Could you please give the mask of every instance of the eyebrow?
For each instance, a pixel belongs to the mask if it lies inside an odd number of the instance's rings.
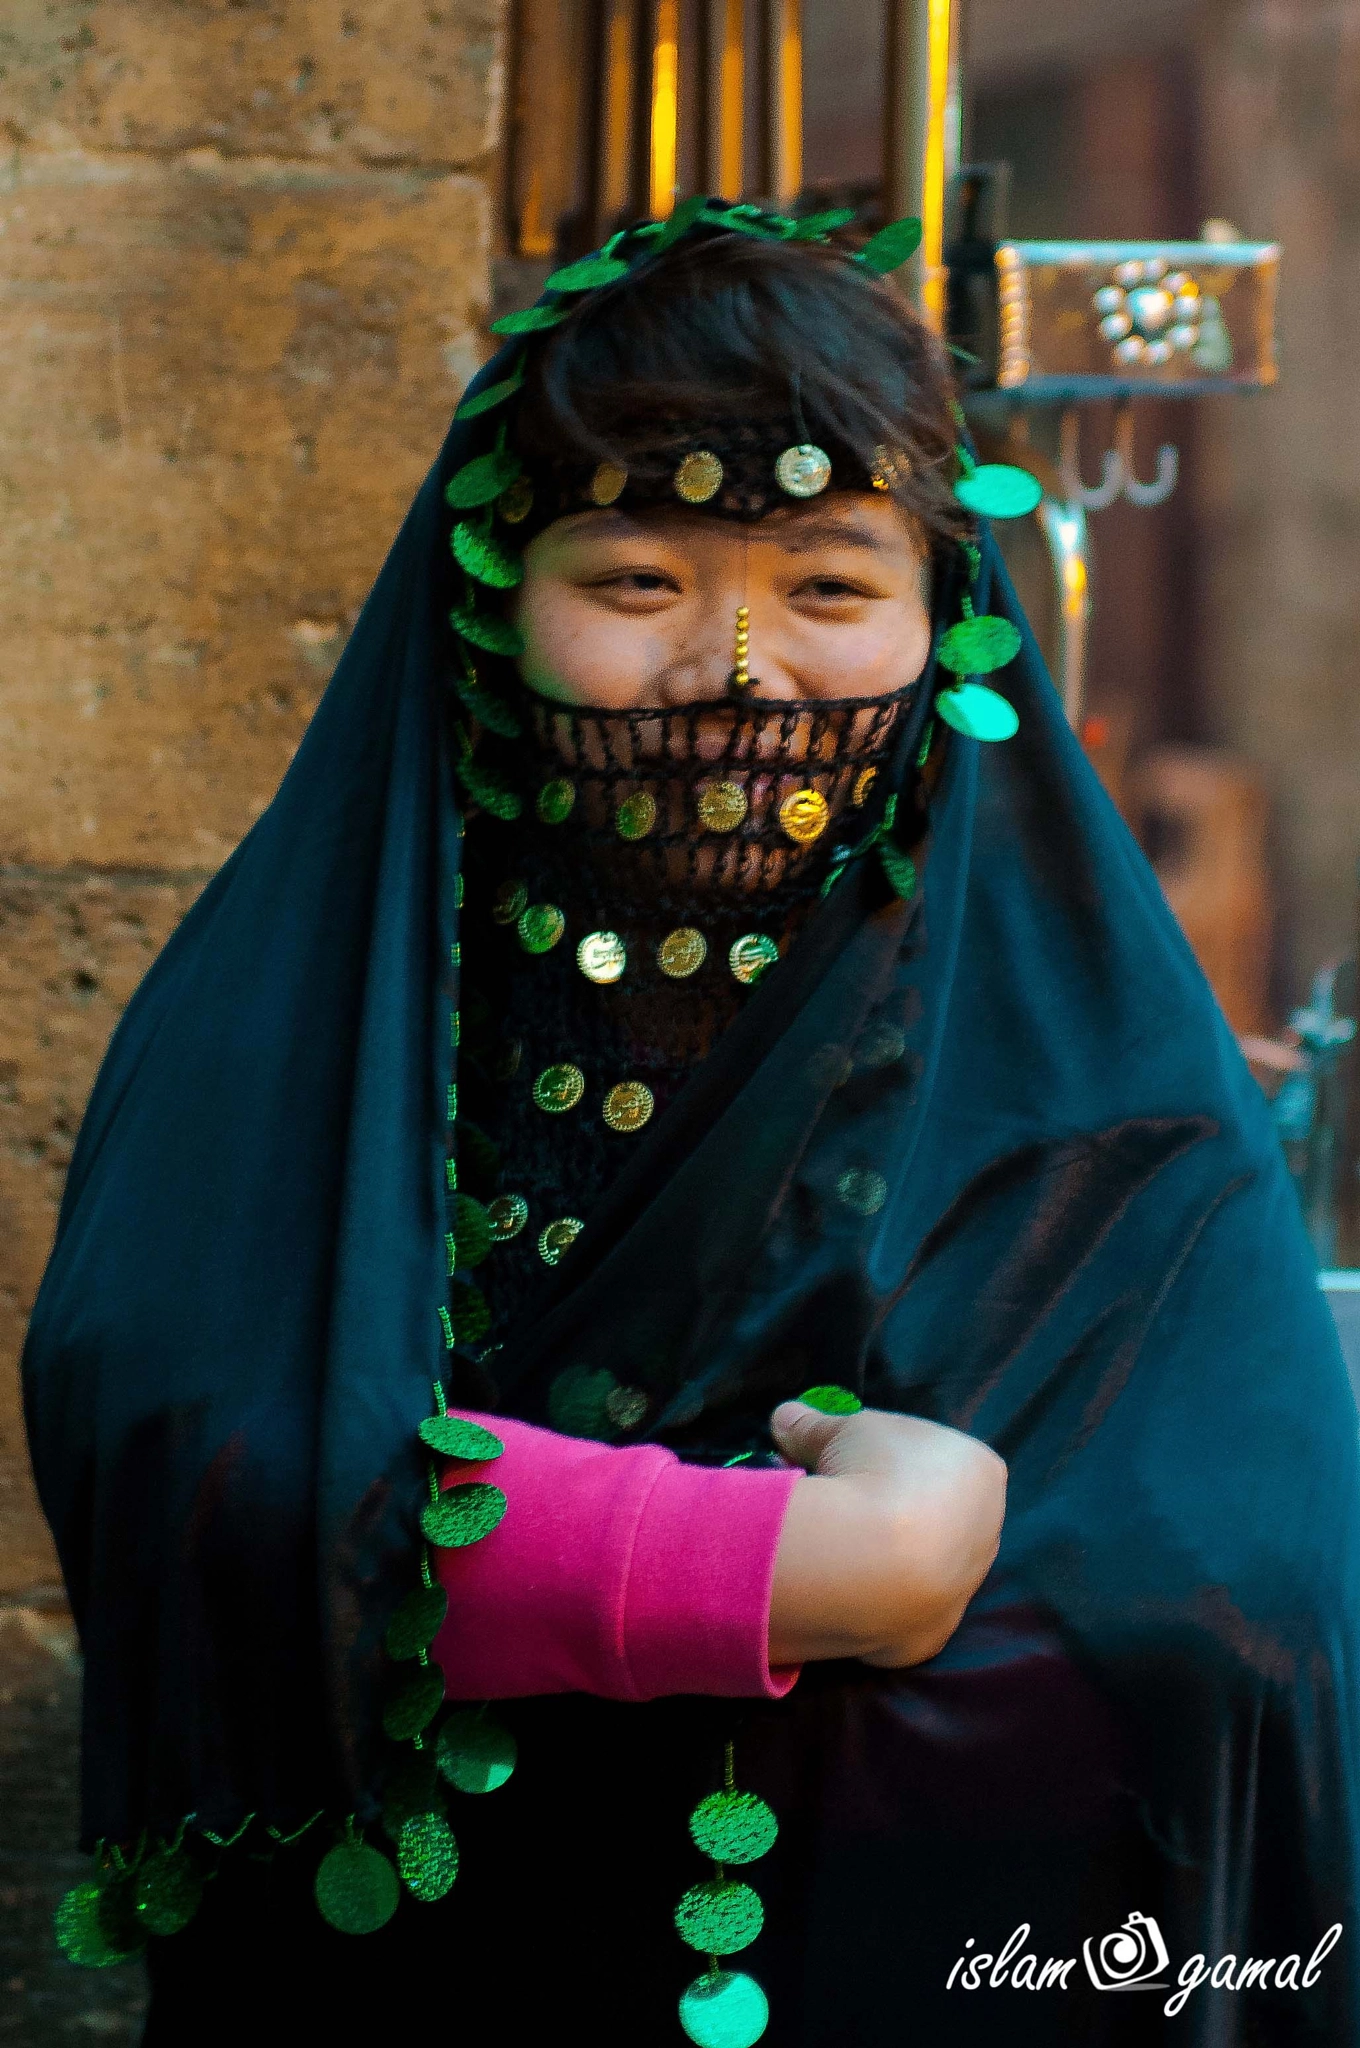
[[[881,544],[875,536],[853,520],[824,517],[820,519],[790,525],[787,533],[776,536],[779,545],[788,553],[806,553],[830,545],[841,545],[875,553],[881,552]]]

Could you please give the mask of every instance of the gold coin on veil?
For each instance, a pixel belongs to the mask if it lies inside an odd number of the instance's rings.
[[[806,787],[790,793],[779,805],[779,822],[786,835],[798,845],[808,845],[817,839],[825,829],[831,814],[827,800],[817,789]]]
[[[699,820],[710,831],[729,832],[738,828],[747,815],[748,799],[745,790],[738,784],[728,780],[702,785],[697,792],[696,805]]]
[[[658,946],[657,961],[662,973],[672,979],[688,978],[702,966],[708,951],[707,942],[702,932],[693,927],[679,927],[666,934]]]

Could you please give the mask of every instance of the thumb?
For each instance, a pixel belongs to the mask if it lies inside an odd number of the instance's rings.
[[[843,1416],[830,1415],[797,1400],[789,1400],[780,1404],[771,1415],[771,1430],[777,1449],[790,1462],[813,1472],[829,1443],[847,1419]]]

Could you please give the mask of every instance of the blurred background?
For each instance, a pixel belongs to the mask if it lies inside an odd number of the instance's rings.
[[[848,202],[871,223],[927,201],[939,230],[913,283],[943,320],[945,257],[992,265],[998,242],[1143,240],[1279,244],[1278,382],[1198,396],[1139,395],[1132,412],[1135,473],[1153,479],[1163,444],[1179,451],[1176,488],[1159,503],[1089,507],[1082,565],[1093,598],[1077,727],[1095,766],[1146,848],[1269,1097],[1324,1267],[1360,1267],[1352,1049],[1360,844],[1360,463],[1360,0],[764,0],[459,0],[7,0],[0,39],[0,1021],[0,2041],[135,2040],[143,1992],[134,1968],[87,1975],[56,1961],[47,1916],[73,1875],[76,1659],[53,1556],[27,1477],[15,1365],[85,1097],[119,1010],[186,907],[272,796],[462,387],[488,351],[486,325],[616,222],[702,188],[808,209]],[[1057,659],[1063,650],[1052,563],[1037,521],[1008,539],[1015,570]],[[1075,407],[1064,475],[1096,486],[1118,432],[1113,395]],[[1057,477],[1062,407],[990,406],[974,414],[980,436],[1031,435],[1036,466]],[[980,167],[970,212],[957,166]]]

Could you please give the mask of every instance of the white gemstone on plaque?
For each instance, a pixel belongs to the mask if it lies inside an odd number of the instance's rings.
[[[1129,309],[1139,330],[1146,335],[1156,335],[1167,325],[1172,316],[1174,302],[1168,293],[1156,287],[1143,287],[1130,292],[1128,301]]]
[[[1167,362],[1171,359],[1173,352],[1171,344],[1165,340],[1158,340],[1148,343],[1146,351],[1146,360],[1151,364],[1160,365]]]
[[[1093,298],[1093,307],[1098,314],[1105,315],[1123,312],[1125,297],[1124,290],[1116,286],[1106,286],[1096,291]]]
[[[1202,302],[1197,292],[1192,293],[1181,293],[1176,296],[1174,303],[1174,314],[1181,319],[1196,319],[1202,311]]]
[[[1126,289],[1139,284],[1143,281],[1145,273],[1143,264],[1137,260],[1127,260],[1117,265],[1113,273],[1115,282]]]
[[[1188,274],[1182,271],[1176,271],[1166,276],[1164,280],[1165,289],[1175,296],[1183,293],[1192,282]]]
[[[1114,353],[1115,360],[1120,364],[1131,365],[1143,362],[1148,346],[1140,336],[1132,335],[1115,346]]]
[[[1146,261],[1144,267],[1144,275],[1151,280],[1158,280],[1166,276],[1169,268],[1168,262],[1163,257],[1154,257]]]
[[[1133,323],[1128,314],[1123,312],[1116,312],[1108,315],[1099,322],[1099,331],[1106,340],[1112,343],[1119,341],[1131,332]]]
[[[1187,350],[1193,346],[1199,335],[1199,327],[1195,324],[1178,324],[1170,329],[1166,338],[1174,350]]]

